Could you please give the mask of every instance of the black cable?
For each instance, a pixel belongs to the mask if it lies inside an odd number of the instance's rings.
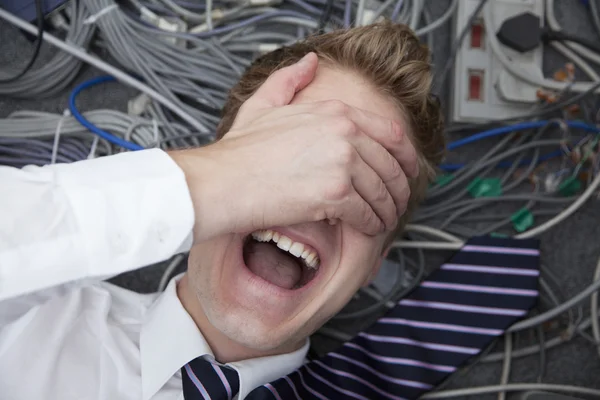
[[[546,30],[543,35],[543,40],[546,41],[561,41],[559,42],[568,41],[578,43],[596,53],[600,53],[600,46],[594,41],[578,36],[567,33],[563,31],[558,31]]]
[[[317,33],[320,34],[324,33],[324,29],[329,21],[330,21],[333,11],[334,0],[327,0],[323,13],[321,15],[319,20]]]
[[[29,62],[22,71],[13,77],[6,79],[0,79],[0,84],[10,83],[15,81],[19,79],[29,72],[36,61],[38,59],[43,41],[44,23],[44,15],[42,3],[42,0],[35,0],[36,11],[38,32],[37,36],[36,45],[33,55]]]

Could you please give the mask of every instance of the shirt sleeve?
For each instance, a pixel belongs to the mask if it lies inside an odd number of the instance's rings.
[[[177,253],[189,250],[191,243],[194,213],[184,173],[166,153],[157,149],[126,153],[68,164],[59,164],[41,167],[30,166],[20,169],[0,166],[0,301],[54,286],[87,278],[104,278],[164,260]]]

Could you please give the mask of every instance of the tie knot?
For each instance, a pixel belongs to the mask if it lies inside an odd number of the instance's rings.
[[[229,367],[210,362],[203,357],[199,357],[186,364],[182,369],[182,377],[184,396],[185,400],[198,400],[202,399],[223,400],[230,400],[239,392],[239,379],[237,371]]]

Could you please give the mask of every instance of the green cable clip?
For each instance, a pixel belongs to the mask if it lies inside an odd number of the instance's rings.
[[[499,178],[487,178],[483,179],[477,176],[467,187],[468,191],[474,198],[485,197],[496,197],[502,195],[502,186],[501,182]]]
[[[496,232],[492,232],[491,234],[490,232],[490,237],[497,238],[508,238],[509,236],[509,235],[502,233]]]
[[[580,191],[582,184],[576,177],[572,176],[563,181],[559,186],[558,190],[561,195],[567,197],[573,196]]]
[[[510,218],[513,224],[514,229],[518,232],[523,232],[530,228],[534,223],[534,216],[527,208],[523,208],[512,214]]]
[[[442,187],[446,185],[451,182],[454,178],[454,176],[450,174],[442,174],[437,176],[436,176],[435,180],[432,186],[437,186]]]

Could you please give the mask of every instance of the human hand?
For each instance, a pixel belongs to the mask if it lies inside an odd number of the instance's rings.
[[[398,123],[338,101],[330,101],[289,105],[296,93],[310,83],[316,72],[318,61],[316,55],[311,53],[298,63],[275,72],[241,108],[231,129],[220,141],[204,148],[173,152],[172,156],[185,172],[196,213],[195,242],[228,232],[248,232],[269,227],[324,220],[341,220],[370,236],[396,227],[398,215],[404,212],[410,195],[407,178],[418,175],[415,149]]]

